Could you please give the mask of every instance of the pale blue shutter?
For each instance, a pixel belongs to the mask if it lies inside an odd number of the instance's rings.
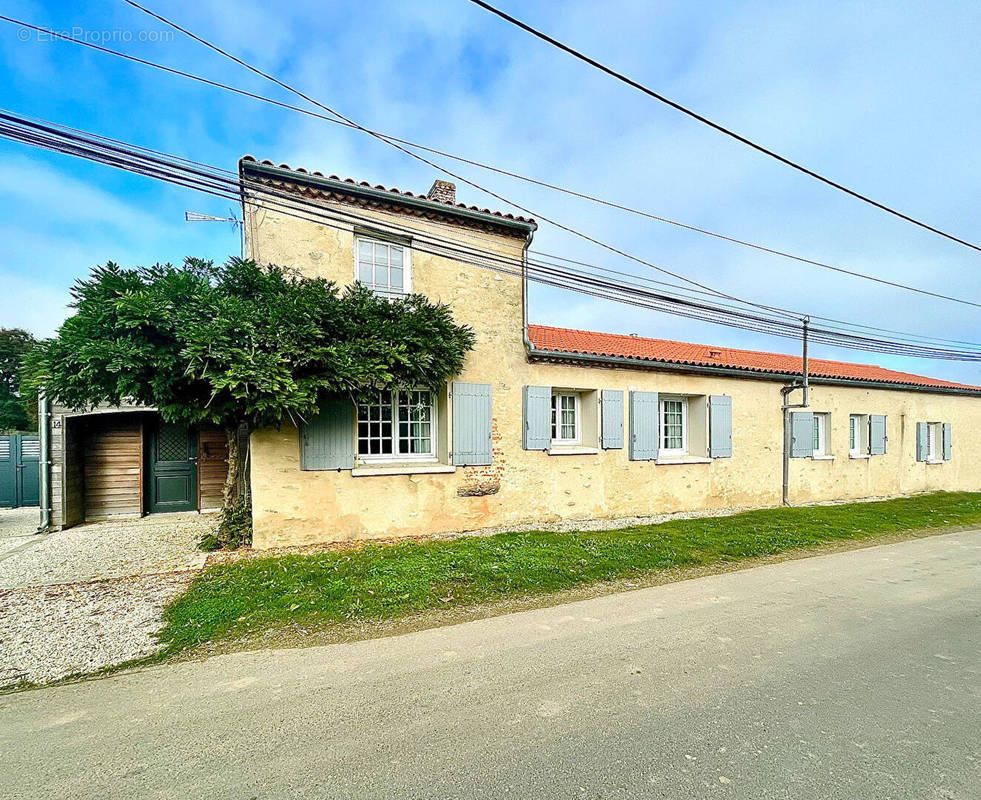
[[[813,413],[809,411],[791,412],[791,458],[805,458],[812,457],[814,453],[813,438]]]
[[[631,391],[630,396],[630,460],[656,460],[658,456],[659,434],[659,405],[657,392]]]
[[[943,460],[947,461],[951,459],[951,423],[943,423],[942,429],[943,431]]]
[[[709,413],[710,457],[715,458],[728,458],[732,456],[732,398],[728,396],[709,396]]]
[[[492,386],[488,384],[453,382],[452,387],[453,434],[452,453],[452,463],[457,466],[480,465],[490,465],[492,461],[491,439],[492,435]]]
[[[916,425],[916,460],[923,462],[928,461],[928,434],[927,423],[919,422]]]
[[[623,392],[619,390],[602,390],[601,394],[602,416],[602,448],[607,449],[618,449],[623,448],[623,435],[624,431],[623,416]]]
[[[352,469],[354,465],[354,405],[347,397],[328,397],[321,401],[318,415],[300,427],[301,453],[301,470],[331,470]]]
[[[870,455],[881,455],[886,453],[886,415],[870,415],[870,442],[869,451]]]
[[[533,386],[525,386],[523,398],[523,447],[527,450],[548,450],[550,443],[551,387]]]

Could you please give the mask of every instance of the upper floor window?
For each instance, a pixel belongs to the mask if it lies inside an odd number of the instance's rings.
[[[435,409],[433,393],[428,390],[381,391],[368,402],[357,404],[357,451],[360,458],[371,460],[436,460],[436,434]]]
[[[687,398],[665,398],[660,401],[660,452],[665,455],[684,455],[688,453],[688,403]]]
[[[409,292],[409,277],[408,248],[403,245],[358,236],[357,243],[357,258],[356,277],[359,282],[382,296],[399,296]]]

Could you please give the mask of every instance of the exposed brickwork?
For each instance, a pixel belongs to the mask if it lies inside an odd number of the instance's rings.
[[[498,419],[495,415],[492,419],[491,439],[492,443],[492,464],[485,466],[470,466],[462,468],[463,477],[457,491],[457,496],[464,497],[486,496],[496,494],[500,489],[506,466],[506,457],[502,442],[503,438],[498,425]]]
[[[454,204],[456,203],[456,188],[454,183],[438,179],[436,179],[427,193],[428,199],[440,202]]]

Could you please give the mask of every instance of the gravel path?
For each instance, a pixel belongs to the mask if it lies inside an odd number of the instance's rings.
[[[26,681],[44,683],[78,672],[86,673],[153,653],[158,647],[152,635],[160,629],[162,608],[185,589],[194,576],[193,572],[82,583],[0,590],[0,688]]]
[[[0,554],[0,589],[79,582],[97,579],[151,574],[189,569],[198,569],[204,565],[206,555],[197,549],[197,543],[214,520],[214,515],[197,515],[172,514],[146,517],[139,519],[91,523],[37,538],[36,543],[5,558]]]
[[[44,683],[75,673],[86,673],[150,654],[158,647],[152,635],[162,627],[162,609],[184,590],[207,559],[196,547],[201,536],[215,523],[215,515],[173,514],[88,524],[46,535],[31,535],[37,524],[37,509],[30,509],[30,530],[25,530],[27,515],[22,510],[0,510],[0,606],[0,688],[21,682]]]
[[[0,508],[0,558],[14,550],[30,544],[39,525],[39,510],[35,507],[24,507],[16,509]]]

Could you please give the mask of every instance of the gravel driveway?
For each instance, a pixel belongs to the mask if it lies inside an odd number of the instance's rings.
[[[4,558],[5,554],[29,544],[32,540],[39,524],[39,510],[35,507],[24,507],[16,509],[0,508],[0,559]]]
[[[193,514],[156,515],[139,519],[88,524],[57,533],[33,535],[38,510],[32,508],[31,529],[24,531],[22,508],[14,511],[0,509],[0,632],[0,688],[22,681],[41,683],[79,672],[88,672],[152,653],[156,646],[153,635],[162,626],[161,611],[167,603],[182,592],[204,564],[207,556],[197,549],[197,542],[214,521],[214,516]]]

